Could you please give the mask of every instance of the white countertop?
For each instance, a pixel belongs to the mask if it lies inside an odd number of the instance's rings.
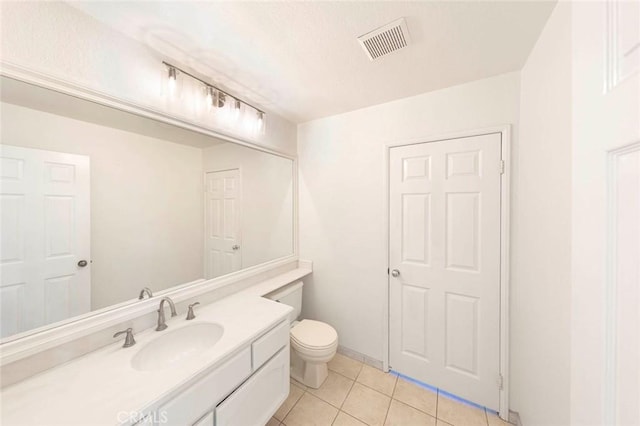
[[[292,308],[260,297],[286,284],[309,274],[311,270],[297,269],[261,283],[209,305],[196,307],[197,319],[187,322],[185,318],[186,312],[179,312],[178,316],[167,320],[168,331],[199,322],[214,322],[224,326],[224,334],[214,347],[189,360],[182,365],[159,371],[137,371],[131,365],[131,358],[148,342],[160,336],[153,328],[135,334],[136,345],[129,348],[122,348],[124,336],[115,343],[3,389],[1,396],[1,420],[3,425],[113,425],[118,423],[118,414],[124,412],[140,412],[150,407],[201,373],[220,364],[287,316]]]

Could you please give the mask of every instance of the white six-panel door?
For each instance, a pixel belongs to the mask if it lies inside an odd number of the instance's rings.
[[[640,305],[640,141],[615,152],[611,159],[612,223],[613,260],[611,270],[613,284],[610,289],[612,310],[615,314],[611,320],[609,332],[613,334],[611,340],[615,342],[612,351],[615,356],[611,361],[614,366],[612,373],[615,385],[609,391],[616,395],[612,399],[614,403],[609,414],[614,425],[640,425],[640,313],[638,309]]]
[[[240,231],[241,209],[241,188],[240,173],[238,169],[212,172],[206,173],[205,227],[205,278],[209,279],[241,269],[241,238]]]
[[[90,174],[89,157],[6,145],[0,145],[0,173],[1,199],[0,294],[1,336],[5,337],[23,331],[28,330],[90,311]],[[83,260],[87,262],[84,267],[77,264]]]
[[[500,301],[500,215],[501,133],[397,147],[390,149],[390,279],[390,367],[396,371],[497,411],[499,407]]]

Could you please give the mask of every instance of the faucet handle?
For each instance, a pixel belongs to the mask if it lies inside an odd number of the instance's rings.
[[[186,319],[187,320],[191,320],[195,319],[195,316],[193,308],[195,306],[200,304],[200,302],[195,302],[195,303],[188,305],[188,313]]]
[[[125,341],[123,345],[123,349],[124,348],[130,347],[136,344],[133,333],[133,329],[131,328],[126,328],[128,329],[115,333],[113,336],[114,338],[126,333]]]
[[[144,295],[147,294],[149,298],[153,298],[153,294],[150,288],[149,287],[145,287],[140,291],[138,299],[140,300],[144,299]]]

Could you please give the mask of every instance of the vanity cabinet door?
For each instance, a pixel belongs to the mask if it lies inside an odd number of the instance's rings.
[[[157,410],[158,418],[162,419],[159,423],[163,426],[179,426],[192,425],[234,389],[240,383],[251,374],[251,348],[247,348],[240,353],[191,386],[186,390],[162,406]]]
[[[277,410],[287,397],[289,392],[289,349],[288,345],[264,365],[247,381],[216,408],[215,413],[215,426],[263,426]]]

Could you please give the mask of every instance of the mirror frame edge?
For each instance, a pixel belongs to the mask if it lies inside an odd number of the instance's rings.
[[[19,334],[14,338],[9,337],[0,343],[0,367],[7,365],[38,353],[86,336],[122,322],[130,320],[154,311],[159,297],[170,296],[176,303],[235,283],[258,275],[299,260],[298,191],[298,161],[297,156],[247,140],[242,139],[160,111],[97,91],[92,89],[14,64],[0,60],[0,75],[91,102],[209,136],[291,160],[292,164],[292,174],[293,208],[292,221],[293,253],[289,255],[208,280],[202,279],[180,284],[160,292],[154,297],[140,301],[134,299],[100,309],[56,323]]]

